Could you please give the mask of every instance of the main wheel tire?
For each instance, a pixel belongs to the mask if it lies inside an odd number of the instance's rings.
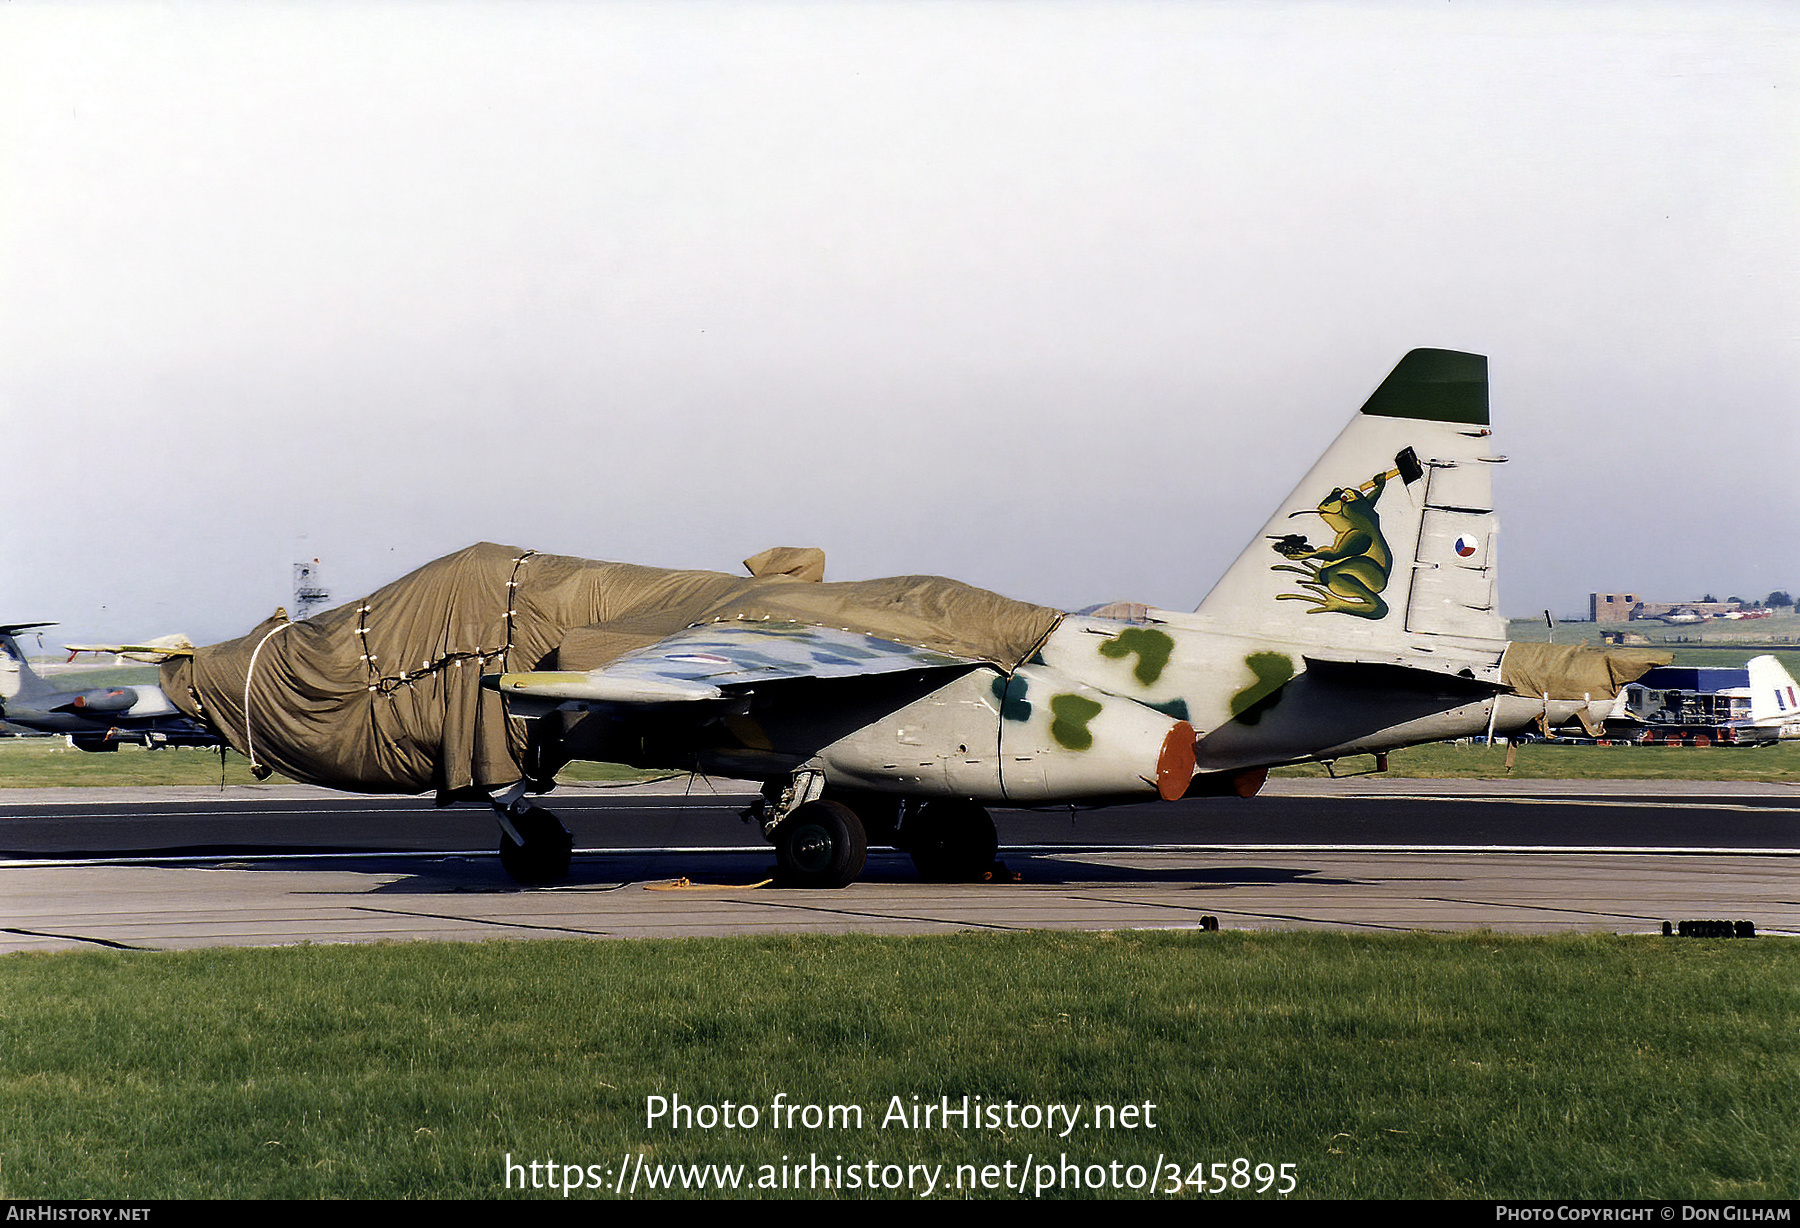
[[[828,798],[849,806],[861,821],[865,834],[866,844],[870,846],[897,846],[901,799],[893,795],[858,793],[847,793]]]
[[[500,858],[503,868],[512,879],[523,884],[536,884],[560,881],[568,876],[572,854],[572,836],[551,811],[533,805],[521,812],[510,814],[509,819],[524,841],[523,846],[502,828]]]
[[[945,801],[928,802],[906,825],[907,848],[922,879],[934,882],[964,882],[976,880],[993,867],[997,851],[997,834],[991,817],[985,809],[973,801]]]
[[[860,875],[866,859],[866,833],[856,813],[843,803],[821,799],[801,805],[783,820],[773,833],[781,886],[836,889],[845,887]]]

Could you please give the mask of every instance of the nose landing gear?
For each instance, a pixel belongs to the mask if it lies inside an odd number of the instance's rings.
[[[522,884],[540,884],[560,881],[568,876],[571,863],[573,838],[554,813],[536,805],[525,796],[522,784],[492,798],[502,832],[499,854],[502,866],[510,877]]]

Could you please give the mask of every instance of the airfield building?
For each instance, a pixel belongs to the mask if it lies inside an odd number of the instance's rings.
[[[1697,601],[1679,602],[1653,602],[1633,593],[1596,593],[1590,593],[1590,621],[1605,623],[1625,622],[1640,619],[1656,619],[1680,612],[1715,617],[1733,613],[1742,608],[1742,601],[1712,602]]]

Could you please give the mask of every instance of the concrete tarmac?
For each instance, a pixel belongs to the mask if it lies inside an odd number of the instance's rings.
[[[758,933],[933,933],[991,929],[1197,928],[1210,916],[1224,929],[1295,929],[1659,933],[1662,922],[1689,919],[1751,920],[1760,934],[1800,934],[1800,864],[1786,848],[1704,848],[1679,852],[1625,846],[1433,847],[1425,831],[1407,849],[1243,844],[1228,848],[1141,842],[1137,847],[1003,843],[1002,860],[1021,881],[947,886],[920,883],[903,854],[873,850],[863,880],[842,891],[792,891],[758,884],[772,862],[767,847],[620,848],[578,856],[572,878],[554,887],[520,888],[506,879],[491,854],[434,851],[173,859],[121,863],[21,860],[0,864],[0,951],[88,948],[175,949],[327,942],[565,937],[666,937]],[[1639,782],[1427,782],[1365,779],[1271,782],[1275,794],[1310,798],[1324,808],[1354,799],[1453,797],[1556,805],[1675,806],[1691,798],[1703,824],[1734,812],[1792,825],[1800,814],[1800,790],[1790,786],[1662,785]],[[39,806],[129,805],[118,789],[31,798],[9,790],[4,809],[15,817]],[[684,781],[636,790],[645,803],[687,792]],[[185,799],[143,789],[155,801],[218,806],[218,790]]]

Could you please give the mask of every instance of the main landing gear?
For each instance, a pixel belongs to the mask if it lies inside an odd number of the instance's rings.
[[[902,825],[901,835],[920,877],[929,882],[965,882],[977,880],[993,867],[997,852],[997,836],[994,824],[987,811],[976,802],[961,800],[936,800],[918,807]]]
[[[849,794],[847,800],[825,797],[824,774],[803,770],[787,781],[770,782],[745,817],[759,822],[766,838],[775,846],[780,886],[835,889],[845,887],[861,875],[871,837],[909,852],[920,877],[931,882],[976,882],[995,865],[997,837],[993,821],[984,808],[972,801],[948,799],[901,805],[899,798]]]
[[[776,828],[774,836],[780,880],[785,886],[842,888],[859,877],[866,859],[866,834],[860,818],[848,805],[832,800],[814,800],[798,807]]]
[[[779,884],[787,887],[835,889],[845,887],[860,875],[866,860],[867,836],[862,819],[848,804],[823,798],[825,775],[816,771],[800,771],[784,783],[776,781],[765,784],[762,796],[744,816],[759,822],[764,835],[776,848]]]

